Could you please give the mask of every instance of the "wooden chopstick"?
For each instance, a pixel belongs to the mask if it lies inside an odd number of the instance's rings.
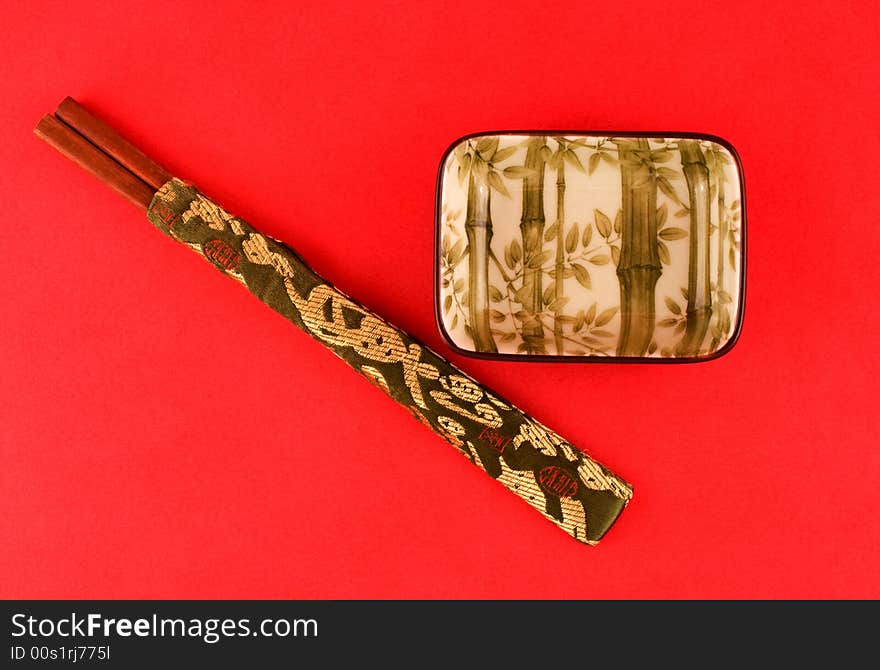
[[[110,126],[96,117],[71,97],[67,97],[57,107],[55,116],[69,126],[144,182],[157,190],[173,177],[170,174],[124,138]]]
[[[41,139],[103,182],[144,211],[149,207],[156,189],[146,183],[54,116],[46,114],[34,129],[35,134]]]

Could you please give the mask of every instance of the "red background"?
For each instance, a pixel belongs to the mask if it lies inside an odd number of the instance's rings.
[[[215,4],[201,11],[184,3],[14,3],[6,7],[0,61],[0,181],[3,195],[0,426],[0,595],[7,597],[261,598],[512,597],[880,597],[880,456],[877,439],[878,155],[878,16],[875,2],[828,4],[747,2],[509,3],[374,4]],[[131,206],[31,136],[34,123],[69,93],[93,109],[178,175],[193,180],[233,211],[296,247],[324,276],[443,353],[432,310],[432,222],[437,161],[450,141],[467,132],[505,127],[703,131],[727,137],[743,157],[748,198],[748,285],[744,331],[732,353],[712,363],[679,366],[521,364],[451,359],[622,474],[636,486],[634,502],[597,549],[579,545],[487,477],[313,341],[154,229]]]

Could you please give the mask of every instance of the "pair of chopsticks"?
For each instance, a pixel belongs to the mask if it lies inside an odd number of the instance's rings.
[[[227,213],[192,187],[173,179],[170,174],[69,97],[61,103],[54,114],[45,116],[34,129],[37,136],[140,208],[155,227],[192,250],[247,288],[253,295],[324,345],[359,373],[378,386],[448,442],[455,445],[480,468],[580,542],[594,545],[614,522],[633,494],[629,485],[514,406],[510,405],[447,361],[377,315],[349,299],[311,269],[291,248],[266,236],[240,219],[235,226],[226,226]],[[555,479],[561,472],[575,488],[551,507],[556,492],[546,490],[543,478],[546,471]],[[496,435],[511,442],[519,438],[526,446],[509,448],[505,454],[483,441],[489,425]],[[198,203],[199,213],[189,218],[186,225],[171,227],[183,211],[191,212],[192,203]],[[346,308],[358,318],[354,325],[344,316]],[[467,405],[468,399],[492,404],[476,404],[472,412]],[[235,257],[234,267],[224,262]],[[456,421],[445,413],[453,411]]]
[[[122,137],[118,133],[68,96],[59,105],[54,114],[44,116],[34,129],[34,134],[120,194],[143,211],[147,210],[157,190],[172,178],[170,174]]]

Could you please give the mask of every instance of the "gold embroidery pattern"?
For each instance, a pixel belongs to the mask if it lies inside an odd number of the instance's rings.
[[[205,248],[216,249],[222,244],[242,255],[240,264],[214,266],[246,286],[252,293],[322,343],[454,446],[480,467],[582,543],[595,544],[632,496],[631,486],[553,432],[492,393],[439,356],[321,279],[285,245],[252,229],[247,223],[231,215],[184,182],[173,180],[162,186],[154,201],[178,214],[171,220],[148,211],[150,221],[168,235],[205,257]],[[557,497],[538,486],[537,473],[550,465],[562,469],[579,484],[575,497]],[[480,438],[482,430],[491,430],[504,437],[490,443]]]

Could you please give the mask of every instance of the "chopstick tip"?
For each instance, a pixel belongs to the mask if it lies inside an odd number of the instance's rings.
[[[52,114],[46,114],[38,121],[33,130],[33,132],[37,137],[44,138],[49,128],[57,121]]]
[[[70,107],[74,107],[76,108],[81,107],[77,101],[71,96],[66,96],[58,105],[56,108],[55,113],[63,112],[64,109]]]

